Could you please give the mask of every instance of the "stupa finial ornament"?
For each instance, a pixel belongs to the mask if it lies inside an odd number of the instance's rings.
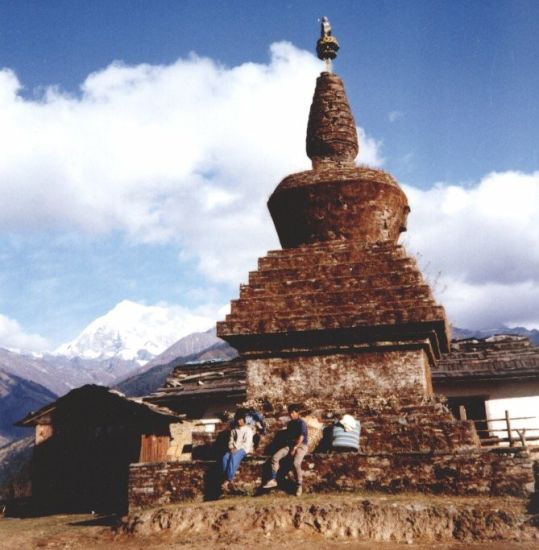
[[[317,42],[316,49],[318,58],[325,61],[327,71],[332,73],[332,60],[336,58],[339,47],[337,39],[332,34],[331,24],[326,16],[324,15],[320,21],[321,25],[321,36]]]

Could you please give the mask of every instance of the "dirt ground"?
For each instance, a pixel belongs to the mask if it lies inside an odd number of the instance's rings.
[[[11,518],[0,518],[0,547],[4,550],[19,550],[49,548],[66,548],[90,550],[104,550],[115,549],[119,550],[150,549],[154,548],[164,550],[175,549],[208,550],[208,545],[187,543],[159,538],[133,537],[115,533],[114,524],[116,520],[112,518],[101,518],[89,515],[57,515],[44,517],[23,519]],[[318,537],[311,537],[299,539],[295,537],[287,541],[253,540],[242,546],[254,550],[267,550],[271,548],[282,548],[288,550],[340,550],[401,550],[405,548],[421,550],[535,550],[538,543],[510,543],[506,542],[474,544],[441,544],[419,545],[347,541],[331,541]],[[238,547],[224,541],[222,544],[211,544],[213,550],[230,550]]]

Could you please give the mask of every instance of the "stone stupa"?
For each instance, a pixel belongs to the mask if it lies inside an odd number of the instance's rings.
[[[410,210],[406,196],[393,177],[384,171],[354,164],[359,148],[356,127],[341,78],[327,70],[318,77],[308,121],[306,144],[307,154],[312,161],[312,170],[290,175],[279,184],[267,203],[283,249],[271,252],[259,261],[258,270],[249,276],[249,284],[241,286],[240,299],[232,302],[230,314],[218,326],[217,335],[236,348],[246,363],[246,399],[274,399],[284,396],[289,400],[358,400],[375,396],[422,399],[432,394],[430,367],[448,348],[448,326],[443,308],[437,304],[416,263],[398,243],[399,235],[406,230],[406,219]],[[338,46],[325,19],[316,51],[329,67]]]
[[[464,495],[526,495],[533,478],[530,456],[514,448],[504,452],[481,448],[473,422],[455,419],[440,397],[432,394],[431,368],[449,348],[448,326],[443,307],[437,304],[416,263],[398,242],[410,210],[405,195],[394,178],[384,171],[355,165],[359,147],[356,127],[341,79],[330,71],[338,46],[325,18],[316,51],[327,67],[317,80],[307,128],[307,153],[312,161],[312,170],[290,175],[279,184],[267,202],[283,249],[269,252],[249,276],[248,284],[241,286],[239,300],[234,300],[226,320],[217,324],[217,334],[240,352],[235,360],[176,366],[163,389],[147,399],[194,418],[214,414],[225,405],[229,412],[238,406],[253,407],[265,413],[268,430],[253,456],[243,462],[235,479],[235,494],[253,494],[264,480],[264,463],[277,433],[286,423],[286,403],[302,403],[306,412],[329,427],[344,412],[361,420],[360,451],[351,453],[331,453],[327,447],[313,448],[304,462],[306,491],[412,491]],[[208,497],[208,479],[219,453],[218,441],[230,426],[222,422],[213,432],[192,433],[192,461],[131,466],[130,474],[130,505],[134,507]]]

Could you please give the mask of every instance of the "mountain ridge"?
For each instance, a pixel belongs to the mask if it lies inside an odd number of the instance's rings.
[[[457,327],[452,327],[452,339],[477,338],[486,338],[498,334],[508,334],[524,336],[528,337],[535,345],[539,346],[539,330],[535,329],[528,329],[524,327],[507,327],[502,325],[502,327],[491,329],[464,329]]]
[[[129,377],[119,382],[114,388],[131,397],[137,397],[151,394],[164,385],[166,379],[174,367],[187,363],[200,362],[212,360],[224,360],[231,359],[237,356],[237,351],[224,341],[220,341],[205,349],[197,353],[182,357],[177,357],[167,363],[159,363],[144,371]]]
[[[56,399],[57,395],[52,392],[45,387],[35,382],[21,378],[0,368],[0,447],[10,443],[12,441],[29,435],[29,429],[14,426],[14,423],[19,420],[31,411],[36,411],[48,403]]]

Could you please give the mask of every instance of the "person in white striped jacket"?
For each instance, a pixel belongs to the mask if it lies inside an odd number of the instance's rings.
[[[340,420],[333,425],[332,436],[332,450],[343,451],[359,450],[360,430],[361,426],[359,421],[349,414],[346,414],[342,416]]]

